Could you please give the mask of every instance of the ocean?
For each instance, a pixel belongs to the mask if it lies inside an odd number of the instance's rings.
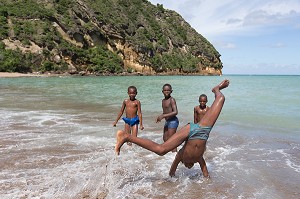
[[[0,127],[0,199],[7,199],[66,199],[83,198],[100,199],[135,198],[139,199],[148,198],[158,199],[167,198],[183,198],[228,199],[237,198],[242,199],[259,198],[286,199],[300,198],[300,102],[300,76],[276,76],[225,75],[221,76],[110,76],[88,77],[36,77],[0,78]],[[138,90],[137,98],[141,101],[142,107],[144,130],[139,130],[138,136],[162,143],[163,122],[156,124],[155,119],[162,112],[161,103],[163,96],[161,91],[163,84],[170,83],[173,88],[172,96],[176,99],[180,124],[179,129],[193,120],[193,107],[198,105],[198,96],[203,93],[207,94],[209,107],[213,101],[214,96],[210,89],[225,79],[230,79],[230,86],[222,91],[226,98],[223,109],[210,135],[204,156],[211,178],[204,178],[198,164],[189,170],[179,163],[175,178],[168,177],[169,169],[176,153],[170,152],[164,156],[159,156],[136,145],[123,145],[120,156],[116,156],[114,149],[116,140],[115,135],[118,129],[124,129],[124,124],[121,119],[116,127],[112,127],[124,99],[128,98],[127,87],[134,84]]]

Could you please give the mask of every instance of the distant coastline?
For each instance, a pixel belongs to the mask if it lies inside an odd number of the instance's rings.
[[[5,78],[24,77],[46,77],[65,76],[218,76],[216,75],[209,75],[189,74],[167,74],[169,73],[156,74],[148,75],[150,74],[132,73],[112,74],[100,74],[102,75],[96,74],[75,74],[65,73],[61,74],[47,73],[42,74],[40,73],[27,73],[7,72],[0,72],[0,78]],[[300,76],[300,75],[286,74],[224,74],[222,75],[219,76]]]
[[[149,74],[145,74],[137,72],[135,73],[127,73],[127,72],[115,74],[109,73],[98,74],[82,73],[71,74],[69,73],[28,73],[8,72],[0,72],[0,78],[5,78],[24,77],[48,77],[67,76],[221,76],[223,75],[209,74],[205,74],[191,73],[185,74],[187,73],[165,73]]]

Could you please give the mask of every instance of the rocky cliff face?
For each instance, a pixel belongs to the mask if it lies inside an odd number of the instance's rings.
[[[222,75],[222,66],[220,55],[210,43],[198,33],[176,12],[164,9],[162,4],[155,6],[144,0],[108,0],[104,1],[80,0],[49,0],[43,1],[31,0],[25,2],[32,8],[26,8],[33,13],[27,14],[16,11],[22,4],[4,1],[0,12],[5,22],[6,33],[2,33],[1,39],[5,46],[5,50],[17,50],[24,54],[34,54],[36,59],[28,61],[35,66],[29,70],[57,71],[62,72],[66,70],[71,73],[119,73],[164,74],[185,74]]]

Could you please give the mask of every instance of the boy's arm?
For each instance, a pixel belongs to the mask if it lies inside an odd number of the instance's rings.
[[[168,115],[169,117],[172,116],[170,117],[175,116],[178,114],[177,103],[176,105],[176,101],[172,96],[171,100],[172,112],[171,111],[170,115]]]
[[[156,122],[160,122],[163,118],[169,117],[170,118],[177,115],[178,113],[177,104],[176,106],[176,101],[172,96],[171,101],[172,112],[164,114],[162,114],[158,117]]]
[[[120,111],[117,117],[117,118],[113,124],[113,126],[116,126],[117,123],[123,114],[124,110],[125,110],[126,104],[125,99],[122,104],[121,110]]]
[[[156,123],[161,122],[161,121],[164,117],[164,114],[163,113],[159,115],[156,120]],[[162,102],[162,109],[163,107],[163,100]]]
[[[142,119],[142,117],[141,104],[139,100],[138,99],[138,104],[137,102],[138,108],[138,115],[140,123],[140,129],[143,130],[144,129]]]
[[[180,149],[176,156],[171,166],[169,173],[170,177],[171,177],[175,176],[175,172],[177,168],[179,163],[181,162],[182,158],[182,153]]]
[[[197,124],[198,122],[198,118],[197,107],[194,107],[194,123]]]

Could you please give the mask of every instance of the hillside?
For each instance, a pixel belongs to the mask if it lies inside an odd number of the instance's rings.
[[[211,75],[222,75],[222,66],[219,54],[210,42],[197,32],[177,13],[163,8],[163,4],[153,5],[146,0],[1,0],[0,5],[0,72],[42,72],[81,74],[128,74],[132,73],[147,74],[188,74]]]

